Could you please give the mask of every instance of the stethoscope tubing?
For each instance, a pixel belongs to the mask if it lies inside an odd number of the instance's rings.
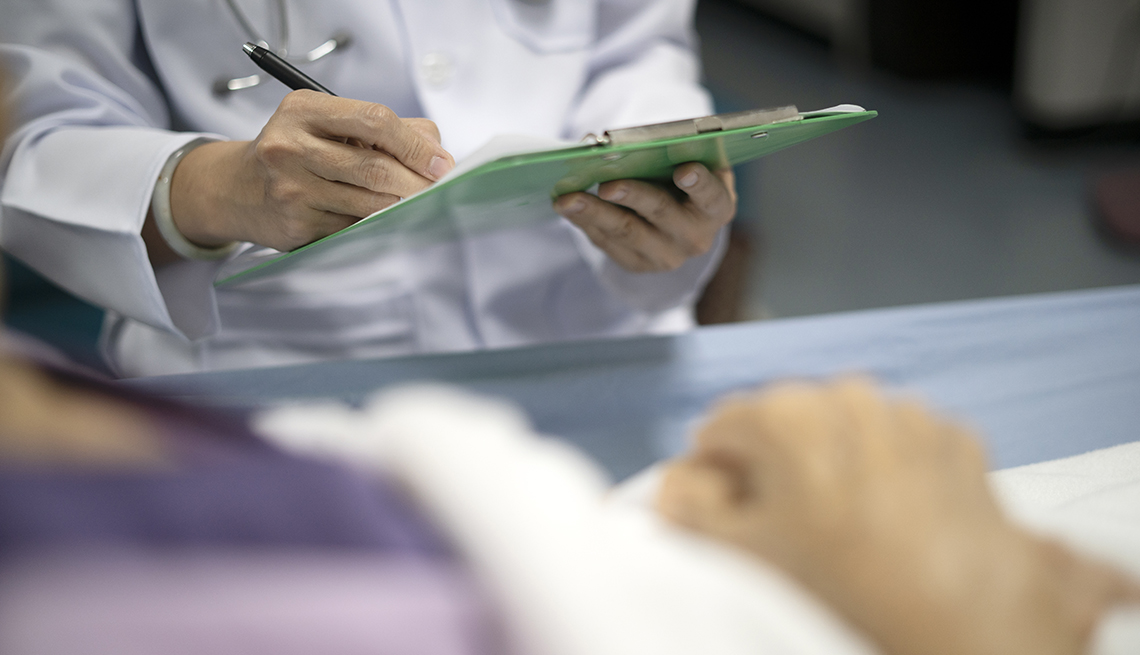
[[[277,7],[278,20],[276,48],[272,46],[255,27],[235,0],[224,0],[229,12],[252,42],[265,48],[285,60],[300,63],[310,63],[348,48],[353,40],[351,35],[346,32],[338,32],[314,48],[298,56],[289,56],[289,26],[286,0],[272,0]],[[215,81],[213,88],[215,95],[221,96],[260,85],[263,77],[257,73],[249,76],[230,78],[220,78]]]

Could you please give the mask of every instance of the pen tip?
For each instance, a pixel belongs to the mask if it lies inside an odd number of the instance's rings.
[[[253,55],[257,46],[250,42],[246,42],[242,47],[244,52],[248,55]]]

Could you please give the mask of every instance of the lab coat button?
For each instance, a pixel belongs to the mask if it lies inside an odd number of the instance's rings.
[[[452,61],[447,54],[440,52],[432,52],[424,55],[421,61],[421,74],[425,82],[430,86],[436,88],[441,88],[447,85],[452,78],[454,73]]]

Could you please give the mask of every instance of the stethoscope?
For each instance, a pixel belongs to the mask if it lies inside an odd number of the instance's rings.
[[[291,62],[306,63],[314,62],[336,52],[342,51],[352,44],[352,36],[345,32],[338,32],[316,47],[300,55],[289,55],[289,25],[285,0],[272,0],[277,9],[277,48],[273,47],[254,26],[235,0],[224,0],[227,7],[251,42],[273,51],[279,56]],[[220,78],[214,82],[214,94],[224,96],[230,93],[258,86],[264,80],[260,74],[234,78]]]
[[[352,44],[352,36],[345,32],[338,32],[316,47],[300,55],[289,55],[289,27],[286,0],[273,0],[278,14],[276,48],[271,47],[269,43],[255,27],[235,0],[224,0],[229,11],[239,24],[249,40],[256,44],[273,51],[279,56],[291,62],[306,63],[314,62],[336,52],[342,51]],[[213,89],[216,95],[224,96],[234,92],[258,86],[264,80],[258,73],[249,76],[234,78],[220,78],[215,81]],[[545,6],[550,4],[551,0],[515,0],[521,4],[535,6]]]

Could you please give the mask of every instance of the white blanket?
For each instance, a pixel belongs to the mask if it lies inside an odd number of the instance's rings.
[[[413,387],[384,392],[360,412],[334,406],[275,409],[259,418],[259,431],[287,448],[382,470],[404,482],[426,512],[444,529],[498,603],[517,655],[598,655],[644,653],[659,655],[788,653],[868,654],[876,649],[807,592],[765,563],[663,524],[649,507],[657,479],[651,470],[612,492],[598,466],[567,445],[535,434],[521,413],[506,405],[443,387]],[[995,473],[994,487],[1015,516],[1140,573],[1140,445],[1136,443],[1074,458]],[[1140,653],[1140,613],[1119,612],[1102,625],[1095,653]]]

